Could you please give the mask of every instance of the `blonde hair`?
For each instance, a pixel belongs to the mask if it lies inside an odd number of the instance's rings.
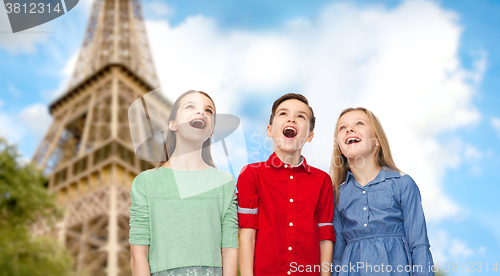
[[[348,108],[342,111],[340,114],[336,124],[334,138],[334,147],[332,155],[330,173],[334,187],[335,197],[335,204],[338,204],[339,196],[338,191],[341,184],[345,181],[347,173],[350,170],[348,161],[341,151],[337,139],[339,131],[338,126],[341,117],[347,113],[353,111],[362,111],[368,116],[370,125],[371,125],[380,144],[375,155],[375,160],[380,167],[388,167],[395,171],[401,172],[396,166],[393,160],[389,146],[388,140],[380,122],[376,116],[372,112],[365,108],[361,107],[355,108]]]

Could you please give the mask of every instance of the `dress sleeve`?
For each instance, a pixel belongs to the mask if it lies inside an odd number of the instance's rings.
[[[150,245],[149,211],[148,207],[147,194],[143,175],[139,174],[134,180],[132,184],[130,194],[132,203],[130,209],[130,223],[129,240],[130,244],[137,245]]]
[[[333,188],[331,179],[327,174],[323,182],[319,198],[319,201],[316,207],[316,213],[318,220],[319,234],[320,240],[330,240],[335,242],[335,238],[334,227],[332,222],[332,218],[334,210],[334,205]]]
[[[230,187],[231,192],[230,195],[230,203],[223,217],[221,225],[221,248],[238,248],[238,231],[237,202],[235,190],[235,183],[234,178],[231,182]]]
[[[409,243],[412,259],[412,265],[422,267],[422,270],[414,270],[414,275],[434,275],[434,272],[430,271],[429,267],[433,265],[433,261],[430,249],[430,245],[428,239],[425,219],[421,202],[421,195],[418,187],[412,178],[405,174],[402,178],[402,187],[401,206],[403,214],[405,235]]]
[[[332,268],[333,266],[332,276],[337,275],[339,273],[335,271],[341,271],[335,267],[340,266],[341,266],[342,257],[346,246],[346,242],[342,234],[343,229],[340,214],[337,207],[336,209],[335,207],[333,218],[333,225],[335,232],[336,241],[334,244],[333,251]]]
[[[247,164],[242,170],[238,178],[237,184],[238,196],[238,219],[240,228],[245,228],[258,229],[258,209],[259,198],[256,187],[256,182],[258,179],[254,176],[253,169]]]

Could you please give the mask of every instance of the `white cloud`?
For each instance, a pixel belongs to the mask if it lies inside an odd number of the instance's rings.
[[[8,88],[10,93],[15,97],[19,97],[21,94],[21,92],[15,87],[10,83],[8,83]]]
[[[42,104],[35,104],[25,108],[19,113],[18,117],[20,122],[24,124],[28,129],[33,136],[34,134],[34,138],[38,140],[41,139],[46,132],[52,121],[50,114],[49,114],[47,106]]]
[[[474,254],[474,250],[468,247],[466,243],[465,242],[458,239],[452,239],[451,242],[449,250],[450,254],[450,256],[454,259],[465,259],[473,255]]]
[[[171,7],[164,2],[157,0],[152,0],[150,1],[143,1],[142,3],[144,12],[143,13],[144,17],[147,19],[152,19],[166,17],[170,17],[175,13],[175,9]]]
[[[150,45],[162,87],[168,98],[173,100],[184,91],[194,89],[206,91],[218,99],[217,106],[231,106],[229,111],[244,117],[239,109],[242,98],[278,98],[283,92],[300,92],[309,98],[317,116],[316,134],[312,143],[306,146],[304,153],[312,165],[328,170],[333,140],[333,126],[341,109],[353,106],[365,106],[372,110],[380,119],[389,138],[393,155],[398,167],[413,177],[421,189],[426,215],[429,220],[438,220],[459,214],[460,206],[444,193],[442,186],[447,168],[459,168],[463,144],[454,136],[448,141],[439,141],[438,136],[443,133],[450,133],[464,126],[479,123],[480,114],[471,101],[486,69],[486,52],[478,52],[472,69],[463,68],[458,55],[461,30],[456,14],[442,9],[438,4],[429,1],[418,0],[404,2],[390,10],[379,6],[359,8],[350,3],[334,3],[328,6],[315,19],[301,18],[293,19],[280,29],[262,31],[253,31],[237,29],[223,29],[212,19],[200,15],[189,18],[174,28],[166,20],[146,21]],[[265,128],[267,121],[256,124]]]
[[[499,138],[500,138],[500,118],[493,117],[491,120],[491,123],[494,129],[497,133]]]
[[[461,262],[465,261],[470,260],[472,256],[477,257],[483,255],[488,249],[484,246],[480,246],[476,248],[472,248],[468,246],[467,242],[461,239],[455,238],[450,236],[446,230],[440,229],[434,232],[433,231],[433,236],[430,236],[431,250],[435,264],[439,263],[441,269],[443,263],[448,262]]]
[[[0,115],[0,137],[2,137],[6,139],[11,143],[19,143],[26,131],[23,127],[16,123],[12,120],[12,116],[3,112],[1,112]]]
[[[471,145],[467,144],[464,147],[464,157],[466,161],[470,164],[470,173],[474,175],[479,176],[482,174],[482,168],[478,163],[478,161],[485,155],[475,147]]]
[[[67,91],[70,79],[74,71],[75,66],[77,61],[79,52],[77,51],[68,59],[64,67],[60,72],[61,80],[57,88],[53,90],[44,91],[42,92],[42,96],[48,100],[52,100],[62,95]]]
[[[471,145],[465,145],[464,154],[465,158],[469,159],[472,161],[478,160],[479,159],[483,157],[483,153],[480,151],[475,147]]]
[[[11,25],[10,24],[5,6],[6,5],[0,5],[0,48],[6,49],[9,53],[13,54],[26,53],[32,53],[35,49],[35,45],[46,42],[49,34],[42,26],[38,26],[21,32],[16,33],[12,33]]]

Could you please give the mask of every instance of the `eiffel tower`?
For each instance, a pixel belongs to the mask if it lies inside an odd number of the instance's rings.
[[[128,108],[135,100],[159,86],[148,44],[139,0],[94,0],[83,43],[74,72],[66,92],[48,107],[54,119],[32,160],[47,172],[49,179],[47,185],[49,191],[56,193],[58,203],[65,207],[64,217],[51,233],[44,222],[40,221],[32,227],[34,235],[54,235],[66,246],[75,258],[75,271],[87,271],[94,276],[115,276],[130,275],[130,246],[128,240],[129,225],[130,189],[133,178],[143,170],[151,168],[154,164],[140,160],[135,156],[128,123]],[[172,105],[168,101],[159,99],[163,111],[162,118],[167,119]]]

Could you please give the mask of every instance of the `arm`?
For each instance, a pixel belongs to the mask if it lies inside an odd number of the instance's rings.
[[[258,212],[259,198],[257,193],[256,184],[258,180],[258,175],[253,175],[252,170],[249,166],[245,166],[242,170],[238,179],[238,220],[240,229],[239,244],[239,254],[240,270],[241,276],[253,276],[253,272],[256,240],[256,234],[258,227]]]
[[[330,266],[332,260],[333,250],[333,242],[330,240],[323,240],[319,242],[321,243],[320,244],[321,258],[320,256],[321,264],[321,276],[329,276],[331,275]],[[323,264],[327,264],[328,270],[325,269],[326,266]]]
[[[240,261],[239,259],[240,266],[240,270],[241,276],[253,276],[253,271],[254,257],[256,237],[256,229],[242,228],[240,231],[239,246],[240,252]]]
[[[135,276],[149,276],[151,275],[148,260],[149,246],[137,245],[132,245],[132,243],[130,247],[131,257],[131,263],[132,275]]]
[[[131,268],[134,276],[150,276],[150,269],[148,260],[149,246],[150,242],[149,215],[146,188],[143,179],[143,175],[139,175],[134,179],[130,192],[132,204],[130,208],[130,227],[129,238],[131,254]]]
[[[236,248],[223,248],[221,249],[222,261],[222,270],[223,276],[236,276],[238,273],[238,249]]]
[[[316,209],[316,215],[318,219],[319,234],[320,242],[320,260],[321,274],[322,276],[331,275],[331,271],[325,271],[323,263],[327,263],[329,269],[331,263],[333,251],[333,242],[335,242],[335,235],[332,220],[334,209],[334,204],[333,187],[330,176],[326,175],[320,193],[318,203]]]
[[[236,276],[238,272],[238,239],[237,204],[236,195],[234,191],[235,185],[234,179],[233,179],[230,186],[230,190],[232,194],[231,201],[227,210],[223,217],[221,224],[221,234],[222,238],[221,243],[222,269],[223,276]]]
[[[420,193],[418,187],[412,178],[405,174],[402,179],[401,208],[403,213],[404,227],[405,235],[408,241],[412,257],[412,264],[414,265],[422,266],[421,270],[415,272],[415,275],[434,275],[434,272],[429,271],[429,265],[433,265],[432,255],[429,249],[430,245],[428,239],[425,219],[422,206]]]
[[[339,267],[341,264],[342,257],[344,250],[346,246],[346,242],[342,234],[343,226],[341,222],[341,218],[338,209],[338,204],[340,203],[337,203],[337,208],[335,208],[333,219],[333,223],[335,231],[336,241],[333,247],[333,256],[332,263],[333,271],[332,275],[338,275],[338,272],[335,272],[335,268],[338,264]]]

